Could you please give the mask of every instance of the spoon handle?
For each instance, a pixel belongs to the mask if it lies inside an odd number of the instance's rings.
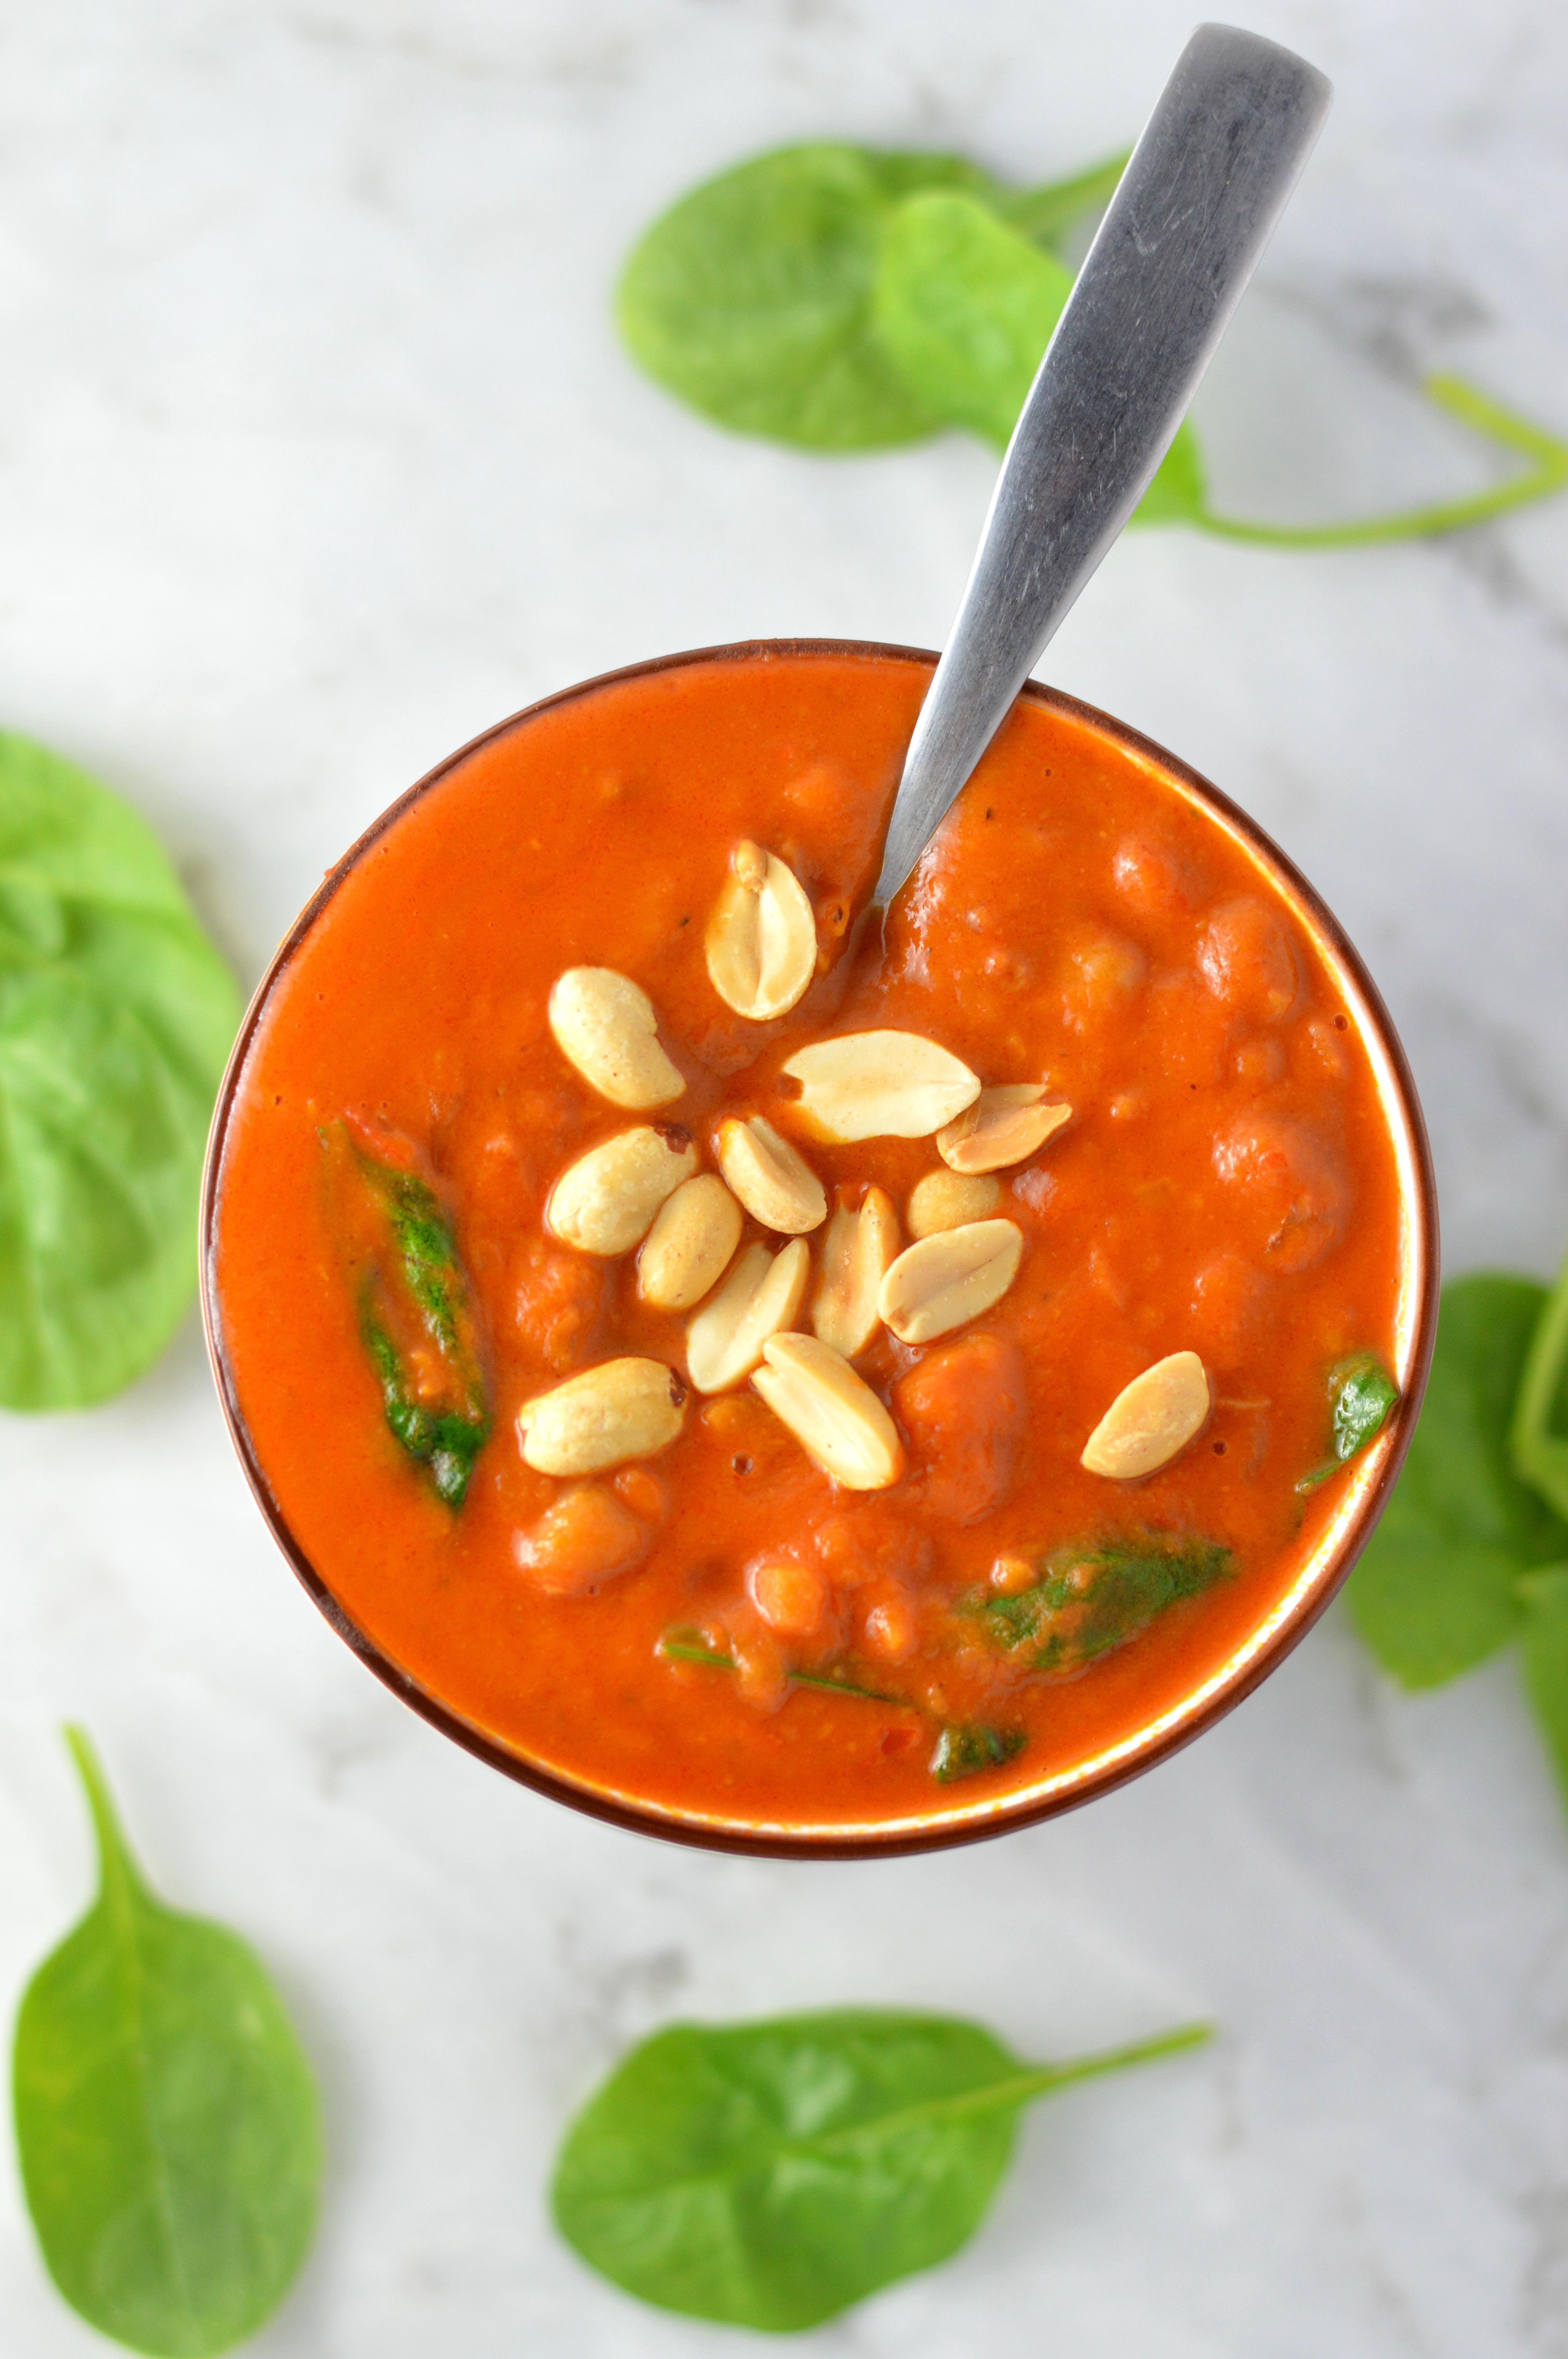
[[[1042,361],[1006,452],[961,607],[914,731],[892,817],[876,900],[885,904],[904,880],[994,734],[1049,640],[1140,500],[1166,450],[1312,149],[1331,102],[1328,80],[1292,52],[1241,29],[1206,24],[1189,40],[1130,158]]]

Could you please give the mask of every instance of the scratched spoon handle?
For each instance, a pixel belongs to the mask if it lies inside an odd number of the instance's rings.
[[[915,726],[890,826],[877,900],[885,903],[908,875],[1059,625],[1148,487],[1304,165],[1330,106],[1331,84],[1294,53],[1241,29],[1206,24],[1189,40],[1130,158],[1049,344],[1011,436],[958,615]]]

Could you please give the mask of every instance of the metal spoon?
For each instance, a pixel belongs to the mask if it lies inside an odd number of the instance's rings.
[[[1191,38],[1131,157],[1055,330],[1012,433],[958,614],[915,725],[891,820],[875,900],[884,906],[903,883],[995,734],[1051,637],[1139,502],[1166,450],[1314,144],[1332,99],[1328,80],[1292,52],[1241,29],[1205,24]]]

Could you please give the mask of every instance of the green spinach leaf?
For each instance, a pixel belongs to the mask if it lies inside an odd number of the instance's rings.
[[[914,188],[936,185],[981,186],[985,177],[957,158],[893,154],[826,142],[789,147],[759,158],[701,185],[654,223],[626,264],[618,294],[618,321],[628,349],[651,376],[722,426],[820,451],[841,451],[889,447],[924,438],[939,423],[901,380],[871,326],[871,299],[882,225],[895,204]]]
[[[958,157],[816,142],[774,151],[718,176],[675,204],[646,234],[625,265],[616,302],[622,334],[634,358],[663,386],[723,426],[818,451],[868,451],[919,440],[944,425],[962,425],[1003,447],[1071,283],[1058,243],[1076,220],[1109,201],[1126,158],[1038,190],[1011,190]],[[1362,546],[1428,537],[1467,527],[1568,487],[1568,444],[1457,376],[1439,372],[1422,380],[1420,393],[1457,422],[1527,463],[1482,493],[1346,522],[1292,527],[1227,516],[1209,507],[1196,439],[1184,424],[1135,513],[1140,523],[1180,523],[1245,544],[1302,549]]]
[[[279,2303],[305,2256],[315,2225],[323,2158],[318,2102],[309,2067],[272,1983],[250,1947],[222,1926],[172,1911],[152,1896],[128,1850],[86,1737],[68,1732],[93,1814],[101,1862],[101,1888],[94,1908],[35,1975],[20,2006],[14,2052],[14,2110],[26,2196],[49,2272],[65,2299],[92,2325],[133,2349],[174,2359],[207,2359],[250,2334]]]
[[[152,832],[124,804],[72,765],[23,737],[0,734],[0,1405],[26,1410],[73,1408],[108,1397],[138,1375],[165,1347],[195,1287],[197,1199],[208,1124],[240,1012],[233,979],[200,928],[170,864]]]
[[[626,346],[649,375],[720,425],[822,452],[885,449],[925,438],[946,422],[901,375],[875,330],[871,312],[881,239],[896,208],[917,191],[946,188],[998,204],[1043,234],[1055,234],[1108,197],[1125,159],[1045,189],[1011,191],[963,158],[935,152],[882,150],[817,141],[764,154],[699,186],[658,219],[633,251],[619,284],[616,315]]]
[[[1545,1298],[1545,1288],[1526,1278],[1500,1273],[1465,1277],[1444,1288],[1429,1385],[1410,1451],[1383,1516],[1347,1587],[1354,1624],[1386,1669],[1412,1690],[1438,1685],[1485,1659],[1515,1634],[1520,1623],[1519,1576],[1568,1560],[1568,1527],[1519,1479],[1509,1456],[1509,1439],[1520,1379]]]
[[[642,2042],[613,2072],[570,2125],[557,2159],[552,2202],[559,2231],[590,2266],[642,2300],[688,2315],[782,2332],[817,2325],[891,2282],[951,2256],[979,2227],[1011,2158],[1020,2111],[1039,2096],[1075,2081],[1178,2051],[1210,2036],[1202,2025],[1058,2066],[1030,2066],[986,2028],[959,2019],[894,2010],[838,2009],[728,2027],[675,2026]]]
[[[1074,282],[1073,273],[970,194],[940,191],[910,198],[891,215],[881,243],[873,301],[874,326],[906,384],[935,418],[967,428],[1004,449]],[[1195,438],[1184,424],[1135,513],[1135,522],[1191,521],[1204,511],[1204,486]]]
[[[1399,1399],[1399,1388],[1382,1364],[1370,1355],[1360,1357],[1336,1369],[1330,1379],[1335,1459],[1346,1463],[1378,1434]]]
[[[1328,1381],[1333,1455],[1295,1484],[1297,1494],[1310,1493],[1352,1460],[1381,1430],[1400,1396],[1393,1378],[1375,1357],[1365,1353],[1334,1367]]]
[[[1060,1674],[1072,1672],[1140,1634],[1158,1614],[1181,1601],[1199,1594],[1231,1571],[1231,1550],[1201,1536],[1173,1538],[1149,1532],[1081,1547],[1056,1549],[1040,1562],[1040,1579],[1013,1593],[978,1596],[967,1609],[979,1615],[985,1636],[994,1646],[1022,1657],[1030,1669]]]
[[[1510,1450],[1515,1471],[1536,1490],[1560,1517],[1568,1518],[1568,1266],[1566,1263],[1541,1313],[1522,1372],[1510,1436]]]
[[[1088,214],[1100,212],[1109,203],[1131,154],[1125,151],[1080,174],[1037,188],[1021,190],[996,187],[986,192],[997,213],[1011,226],[1047,247],[1054,247]]]
[[[1000,1730],[983,1724],[949,1723],[942,1726],[928,1766],[937,1782],[949,1783],[1007,1764],[1022,1750],[1027,1741],[1026,1732],[1018,1728]]]
[[[490,1420],[477,1349],[470,1293],[451,1224],[431,1189],[415,1174],[378,1161],[353,1147],[353,1159],[383,1217],[387,1249],[373,1255],[363,1278],[361,1304],[361,1332],[380,1380],[387,1426],[402,1448],[427,1471],[437,1494],[452,1507],[461,1506],[478,1453],[489,1437]]]

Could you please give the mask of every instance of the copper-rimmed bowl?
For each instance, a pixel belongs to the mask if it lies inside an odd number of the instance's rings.
[[[215,1245],[229,1125],[253,1045],[291,964],[343,883],[401,817],[475,753],[527,728],[539,715],[612,685],[686,666],[827,658],[931,668],[937,658],[927,651],[856,642],[778,641],[677,654],[583,683],[504,721],[438,766],[381,817],[329,875],[279,949],[249,1008],[219,1097],[207,1158],[201,1220],[201,1286],[209,1348],[233,1441],[255,1496],[286,1558],[336,1631],[392,1690],[445,1734],[514,1778],[573,1807],[626,1827],[708,1848],[803,1858],[858,1857],[913,1852],[990,1837],[1041,1820],[1109,1790],[1191,1740],[1252,1690],[1303,1636],[1340,1585],[1374,1527],[1408,1444],[1426,1378],[1435,1323],[1438,1259],[1435,1195],[1423,1123],[1407,1062],[1380,996],[1336,920],[1295,868],[1247,816],[1185,764],[1112,718],[1050,689],[1030,683],[1022,692],[1146,768],[1241,851],[1292,912],[1357,1023],[1395,1155],[1402,1214],[1392,1361],[1402,1398],[1399,1415],[1347,1470],[1333,1509],[1288,1582],[1225,1657],[1176,1698],[1089,1754],[999,1794],[945,1797],[928,1814],[797,1829],[675,1808],[557,1769],[500,1743],[414,1677],[345,1607],[333,1587],[332,1566],[312,1561],[291,1529],[243,1418],[226,1348]]]

